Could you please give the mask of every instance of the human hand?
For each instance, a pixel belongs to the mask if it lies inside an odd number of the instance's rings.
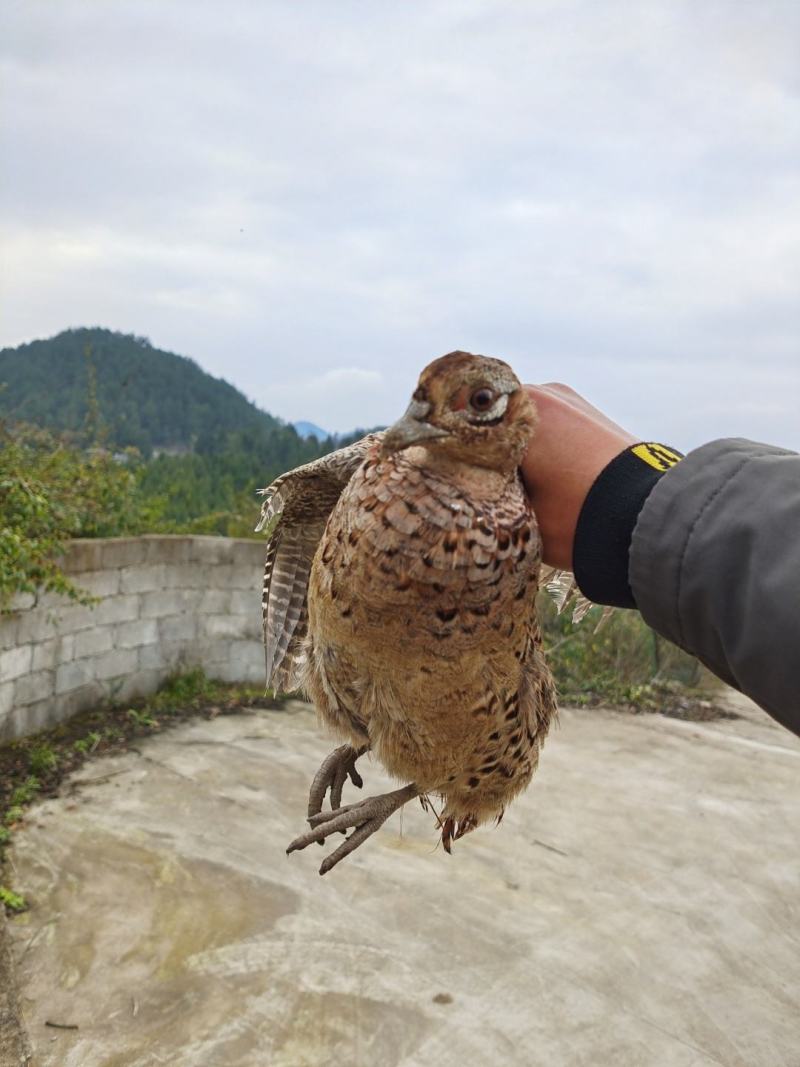
[[[539,422],[521,466],[522,474],[536,514],[543,543],[543,559],[547,565],[572,571],[575,529],[582,506],[595,479],[612,459],[639,439],[620,427],[568,386],[549,382],[545,385],[526,387],[538,410]]]

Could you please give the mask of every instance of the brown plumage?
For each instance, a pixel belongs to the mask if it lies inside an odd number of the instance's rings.
[[[309,810],[311,830],[289,845],[291,851],[350,827],[355,832],[323,863],[322,874],[346,855],[412,796],[441,797],[440,829],[444,846],[490,818],[500,819],[506,806],[530,781],[556,708],[554,686],[542,653],[535,603],[540,577],[540,538],[517,468],[536,426],[533,403],[509,367],[498,360],[456,352],[433,362],[423,372],[406,415],[390,429],[283,476],[267,490],[263,522],[281,515],[268,545],[264,605],[268,679],[274,687],[304,689],[326,724],[347,743],[326,759],[312,786]],[[346,776],[360,785],[354,759],[369,748],[392,776],[409,784],[393,793],[339,808]],[[322,813],[322,802],[329,787],[333,811]]]

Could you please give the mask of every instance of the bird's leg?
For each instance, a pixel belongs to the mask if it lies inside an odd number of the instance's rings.
[[[409,800],[419,795],[419,791],[413,783],[402,788],[379,796],[369,797],[355,804],[344,806],[335,811],[318,813],[308,817],[311,829],[291,842],[286,853],[302,849],[314,842],[322,843],[332,833],[354,829],[348,838],[324,860],[319,872],[321,875],[326,873],[367,839],[397,810]]]
[[[355,768],[355,761],[368,750],[369,746],[365,745],[358,749],[346,744],[337,748],[326,757],[314,778],[310,789],[308,807],[308,818],[310,819],[321,811],[326,792],[330,788],[331,809],[340,808],[343,786],[348,776],[357,788],[362,788],[363,780]]]

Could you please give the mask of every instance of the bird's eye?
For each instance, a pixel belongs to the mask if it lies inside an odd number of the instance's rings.
[[[469,403],[473,410],[477,412],[486,412],[492,407],[496,399],[496,395],[492,389],[486,387],[482,387],[475,390],[470,397]]]

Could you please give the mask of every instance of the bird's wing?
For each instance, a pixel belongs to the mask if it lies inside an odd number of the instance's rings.
[[[369,451],[380,440],[382,433],[372,433],[349,446],[283,474],[259,494],[264,497],[260,520],[255,531],[267,530],[268,536],[262,598],[262,614],[266,661],[267,685],[278,691],[289,691],[297,687],[302,661],[303,638],[307,627],[307,590],[312,561],[327,520],[341,493]]]

